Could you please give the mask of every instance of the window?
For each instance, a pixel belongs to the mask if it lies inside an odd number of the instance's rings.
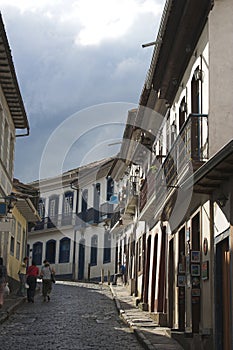
[[[59,259],[59,263],[67,263],[69,262],[70,254],[70,239],[68,238],[64,238],[60,240],[60,244]]]
[[[93,237],[92,235],[91,242],[91,256],[90,263],[92,266],[97,265],[97,257],[98,241],[98,237],[99,236],[95,235]]]
[[[8,155],[9,149],[9,127],[7,121],[5,120],[4,134],[3,147],[3,157],[2,159],[4,164],[7,170],[8,166],[8,163],[9,159]]]
[[[22,255],[21,259],[26,256],[30,256],[28,255],[27,254],[27,249],[26,245],[27,239],[26,232],[25,228],[23,228],[22,239],[22,244],[21,242],[22,246],[22,253],[23,257]]]
[[[36,265],[41,265],[42,263],[42,253],[43,243],[41,242],[37,242],[33,244],[33,247],[32,258]]]
[[[14,250],[15,240],[14,236],[11,236],[10,245],[10,252],[13,257],[14,255]]]
[[[82,203],[81,205],[82,219],[85,223],[87,219],[87,214],[88,198],[88,191],[86,188],[84,191],[83,189],[82,196]]]
[[[4,118],[2,110],[2,106],[0,104],[0,159],[2,159],[3,139],[3,124]]]
[[[107,180],[107,196],[106,200],[109,201],[111,197],[114,193],[114,182],[112,178],[110,177],[108,177]]]
[[[50,198],[49,205],[49,216],[51,217],[55,217],[57,215],[58,209],[58,198],[56,197],[52,198]]]
[[[88,199],[88,191],[86,188],[84,191],[83,189],[82,196],[82,209],[81,207],[82,212],[86,212],[87,211]]]
[[[179,131],[180,131],[184,123],[185,123],[187,111],[187,104],[185,98],[185,96],[181,101],[179,109]]]
[[[94,188],[94,223],[99,223],[100,215],[99,209],[100,203],[100,183],[97,183]]]
[[[47,240],[46,247],[46,258],[49,262],[53,264],[55,263],[56,251],[56,241],[54,240],[49,240],[48,242]]]
[[[64,195],[63,210],[63,214],[64,216],[68,216],[71,215],[71,214],[73,210],[73,192],[66,192]]]
[[[12,219],[12,229],[10,243],[10,253],[13,257],[14,256],[15,248],[15,230],[16,224],[15,219]]]
[[[9,174],[11,178],[13,175],[13,167],[14,161],[13,163],[14,157],[14,141],[15,141],[12,135],[10,137],[10,141],[9,156]]]
[[[140,237],[138,243],[138,271],[141,271],[142,269],[142,237]]]
[[[38,207],[38,211],[39,215],[41,218],[43,220],[45,216],[45,200],[41,198],[39,200]]]
[[[103,263],[107,263],[111,262],[111,236],[107,230],[104,234],[104,250]]]
[[[58,206],[58,201],[59,197],[57,196],[53,196],[49,198],[49,213],[48,228],[52,228],[56,226],[57,224]]]
[[[19,261],[20,259],[20,255],[21,239],[21,232],[22,230],[21,225],[18,221],[17,230],[17,236],[16,251],[16,257]]]

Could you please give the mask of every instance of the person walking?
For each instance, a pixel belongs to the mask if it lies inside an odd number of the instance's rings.
[[[26,279],[27,275],[27,271],[28,257],[25,257],[23,260],[23,261],[20,266],[18,273],[20,282],[19,291],[18,289],[17,295],[20,296],[24,297],[25,295],[26,288],[25,287]]]
[[[45,303],[46,299],[49,301],[50,301],[50,296],[52,289],[52,285],[53,281],[52,278],[55,274],[55,270],[52,268],[51,267],[49,262],[47,261],[49,260],[44,260],[43,263],[44,264],[41,269],[40,275],[42,279],[42,290],[43,300]]]
[[[27,299],[30,304],[30,302],[34,303],[34,298],[37,281],[37,277],[39,276],[39,269],[34,261],[33,260],[31,266],[28,267],[27,276],[27,277],[26,281],[29,287],[27,290]]]
[[[3,259],[4,258],[0,257],[0,309],[3,305],[4,301],[4,294],[7,281],[7,270],[5,266],[3,264]]]

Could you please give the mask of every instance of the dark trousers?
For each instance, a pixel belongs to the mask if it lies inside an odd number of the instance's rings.
[[[27,296],[28,302],[34,302],[34,297],[35,293],[36,285],[37,278],[33,276],[28,276],[27,278],[27,282],[29,286],[29,288],[27,290]]]

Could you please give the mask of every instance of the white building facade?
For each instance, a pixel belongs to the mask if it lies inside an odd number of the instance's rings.
[[[61,176],[42,180],[32,183],[40,192],[39,206],[38,208],[42,221],[32,228],[29,234],[29,248],[30,258],[34,260],[38,266],[42,265],[43,260],[46,259],[52,264],[56,271],[57,278],[79,280],[106,280],[115,274],[115,243],[109,234],[108,228],[113,209],[113,205],[110,201],[114,191],[114,184],[109,174],[113,161],[111,158],[103,161],[96,162],[65,173]]]

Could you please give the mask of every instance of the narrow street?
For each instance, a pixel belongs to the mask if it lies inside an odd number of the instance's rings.
[[[75,349],[123,349],[127,350],[132,349],[143,349],[130,329],[123,323],[119,317],[115,307],[111,292],[107,286],[103,286],[96,284],[87,284],[67,282],[63,284],[56,283],[53,289],[50,302],[44,302],[40,292],[35,298],[35,304],[25,303],[20,307],[16,311],[4,324],[0,325],[0,350],[15,349],[41,349],[45,350],[62,349],[66,350]]]

